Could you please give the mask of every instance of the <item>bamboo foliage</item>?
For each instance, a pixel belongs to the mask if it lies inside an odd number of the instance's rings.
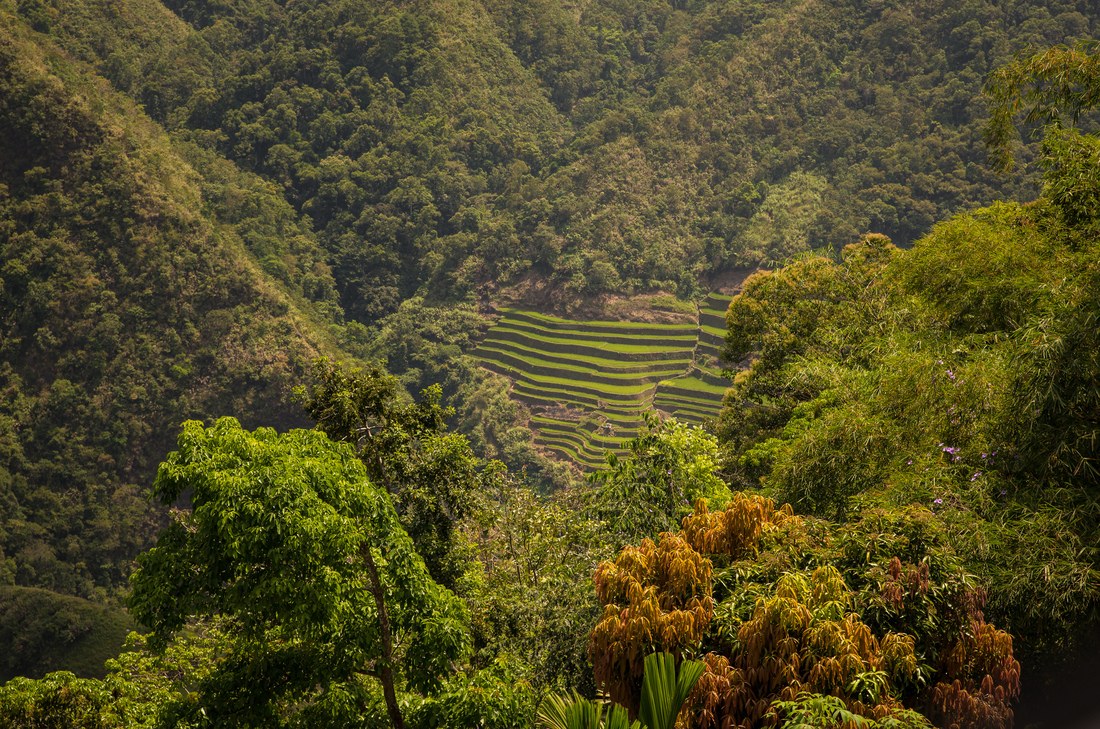
[[[985,92],[991,111],[985,134],[994,164],[1004,170],[1011,169],[1014,163],[1012,144],[1019,136],[1015,124],[1018,116],[1023,116],[1026,123],[1049,125],[1057,124],[1066,116],[1075,124],[1083,112],[1095,107],[1100,100],[1100,54],[1094,41],[1080,41],[1072,46],[1056,46],[1029,56],[1020,56],[1013,62],[999,68],[991,74]]]

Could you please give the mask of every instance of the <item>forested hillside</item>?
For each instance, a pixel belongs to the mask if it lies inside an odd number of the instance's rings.
[[[4,663],[0,724],[16,726],[545,727],[551,729],[714,727],[1011,728],[1022,695],[1025,718],[1058,726],[1095,693],[1051,677],[1089,673],[1081,659],[1099,643],[1100,249],[1100,148],[1090,126],[1100,92],[1096,35],[1099,14],[1087,0],[670,0],[219,0],[0,0],[0,650]]]
[[[338,349],[381,356],[416,388],[430,384],[435,363],[409,361],[406,347],[364,331],[418,292],[432,305],[496,291],[564,303],[603,292],[666,287],[687,295],[722,268],[770,263],[809,247],[840,245],[871,229],[905,244],[952,210],[1029,190],[1025,177],[998,177],[982,164],[980,87],[987,72],[1017,48],[1090,33],[1092,21],[1082,3],[876,5],[827,3],[478,3],[184,3],[27,0],[5,5],[5,31],[5,270],[5,362],[11,479],[15,519],[4,544],[12,580],[82,594],[119,584],[125,561],[138,547],[149,510],[118,483],[141,484],[168,440],[167,427],[188,415],[230,412],[269,423],[296,417],[284,394],[312,353]],[[483,443],[517,462],[533,462],[528,445],[509,432],[519,416],[507,415]],[[136,527],[101,526],[98,537],[77,536],[112,497]],[[448,391],[499,397],[468,368],[445,376]],[[434,333],[445,347],[469,337]],[[83,554],[93,544],[106,544],[104,554]],[[463,417],[477,431],[477,412]],[[64,497],[67,480],[81,485]]]
[[[23,16],[95,67],[167,127],[275,183],[324,245],[348,316],[372,322],[420,289],[458,297],[535,273],[566,297],[663,287],[691,294],[699,280],[724,267],[774,262],[807,248],[838,245],[872,229],[905,246],[951,211],[1035,192],[1023,178],[998,178],[982,163],[980,90],[987,73],[1018,50],[1090,35],[1094,20],[1085,1],[1001,3],[723,2],[531,2],[432,0],[404,3],[167,2],[135,1],[112,5],[35,0],[18,4]]]
[[[311,235],[266,184],[225,165],[202,178],[165,134],[118,94],[5,13],[0,34],[0,120],[5,134],[0,156],[0,393],[0,465],[2,581],[44,587],[74,595],[102,598],[125,584],[130,560],[154,538],[160,518],[145,496],[149,475],[171,442],[180,418],[238,411],[254,422],[302,423],[285,404],[312,356],[336,348],[326,321],[307,301],[302,287],[314,286],[336,312],[333,282]],[[286,285],[260,268],[261,255],[282,266]]]

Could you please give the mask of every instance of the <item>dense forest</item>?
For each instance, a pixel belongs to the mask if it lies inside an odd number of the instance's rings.
[[[1100,642],[1100,144],[1094,129],[1100,85],[1097,12],[1086,0],[727,0],[314,0],[0,0],[0,682],[0,725],[18,727],[243,727],[856,728],[1064,726],[1098,709],[1090,676]],[[721,291],[734,295],[725,316],[721,415],[700,427],[653,411],[609,452],[570,463],[531,435],[535,419],[510,380],[475,354],[492,326],[528,310],[571,327],[627,318],[621,348],[661,372],[655,332],[702,324]],[[545,345],[552,374],[585,349]],[[689,348],[675,366],[705,368]]]

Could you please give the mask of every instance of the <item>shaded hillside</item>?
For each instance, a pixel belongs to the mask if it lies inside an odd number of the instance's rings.
[[[279,269],[299,283],[311,273],[331,292],[331,278],[291,211],[262,183],[222,165],[202,179],[163,134],[127,101],[0,7],[0,185],[0,582],[39,586],[75,595],[100,596],[123,584],[133,555],[150,543],[160,521],[144,495],[153,467],[171,444],[181,419],[231,413],[269,423],[302,422],[285,398],[310,358],[333,347],[324,319],[302,315],[303,291],[284,290],[264,269]]]
[[[16,676],[39,677],[52,670],[67,670],[84,677],[103,677],[107,671],[104,662],[118,654],[128,633],[136,628],[130,617],[120,609],[36,588],[0,587],[0,644],[7,649],[0,661],[0,681],[6,681]]]

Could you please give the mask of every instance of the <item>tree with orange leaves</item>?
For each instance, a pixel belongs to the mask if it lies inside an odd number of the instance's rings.
[[[799,516],[759,495],[735,494],[726,509],[712,513],[700,502],[678,534],[666,533],[623,550],[614,562],[604,562],[596,572],[597,593],[606,610],[589,638],[597,680],[613,699],[636,710],[642,656],[653,650],[668,650],[683,658],[701,656],[707,666],[693,693],[685,725],[697,729],[720,729],[793,726],[817,710],[851,718],[833,722],[839,726],[929,727],[926,717],[945,729],[1009,729],[1012,721],[1011,703],[1019,693],[1019,665],[1013,657],[1011,636],[985,623],[981,611],[984,595],[931,534],[903,522],[922,518],[904,511],[888,536],[876,532],[884,523],[873,514],[831,536],[829,524]],[[852,561],[850,552],[862,543],[863,561]]]
[[[615,561],[601,563],[594,577],[597,594],[604,607],[603,615],[591,633],[589,649],[597,679],[613,700],[636,711],[640,694],[645,655],[657,651],[666,651],[678,656],[696,652],[713,615],[711,564],[679,536],[665,532],[656,544],[647,537],[639,547],[625,547]]]

